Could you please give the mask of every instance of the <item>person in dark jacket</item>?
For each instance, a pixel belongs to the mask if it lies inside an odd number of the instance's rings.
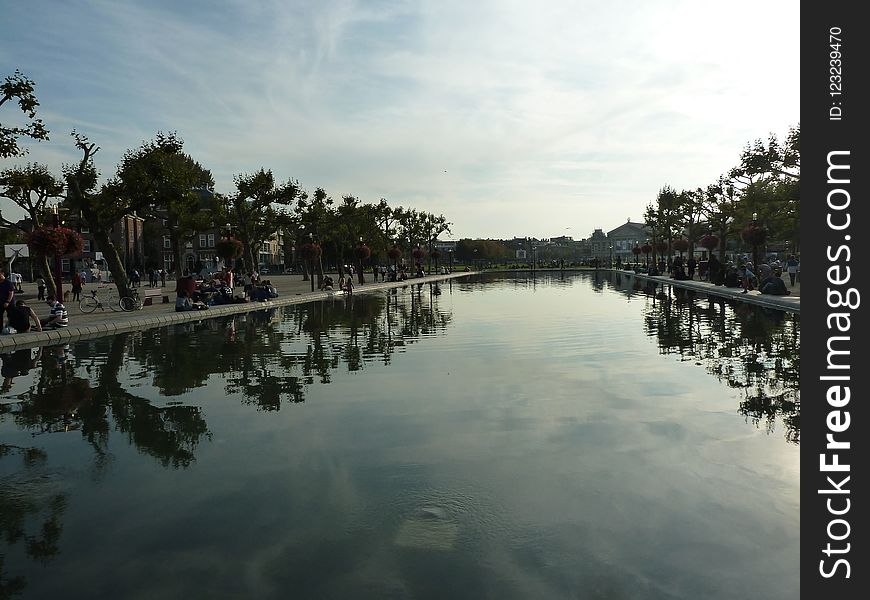
[[[772,276],[768,278],[767,282],[762,286],[761,291],[762,294],[778,295],[790,295],[791,293],[787,288],[785,283],[780,276],[780,272],[778,269],[773,272]]]

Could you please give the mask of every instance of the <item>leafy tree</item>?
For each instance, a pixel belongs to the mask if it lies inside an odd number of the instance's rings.
[[[423,220],[423,231],[428,249],[429,255],[428,272],[431,273],[433,246],[439,235],[446,232],[449,233],[451,223],[448,223],[445,217],[441,215],[436,216],[433,214],[426,213]]]
[[[693,256],[695,244],[701,237],[701,227],[700,222],[703,216],[704,192],[700,187],[694,190],[680,192],[679,213],[681,224],[680,229],[685,231],[688,244],[688,256]]]
[[[18,138],[24,137],[36,140],[48,140],[48,131],[41,120],[35,118],[39,103],[34,93],[34,82],[23,75],[20,71],[16,70],[14,74],[6,77],[0,87],[0,107],[8,101],[16,99],[19,106],[29,122],[23,126],[5,126],[0,123],[0,158],[23,156],[28,153],[18,145]]]
[[[310,197],[300,195],[295,211],[299,219],[302,234],[300,238],[300,245],[307,243],[315,243],[319,245],[330,242],[335,234],[330,231],[330,226],[333,221],[332,206],[334,202],[328,195],[323,188],[317,188]],[[323,277],[322,257],[318,257],[314,264],[317,274],[317,286],[321,285]]]
[[[479,259],[483,260],[494,261],[502,260],[508,258],[511,254],[510,250],[502,243],[496,240],[482,239],[471,239],[465,238],[458,241],[456,247],[456,258],[461,261],[468,262]]]
[[[131,198],[120,195],[120,184],[116,181],[112,181],[98,188],[97,182],[98,174],[93,162],[93,156],[99,151],[99,147],[74,130],[71,135],[75,138],[76,147],[82,152],[82,157],[77,164],[64,166],[67,191],[65,202],[73,210],[81,213],[83,219],[87,222],[98,245],[101,249],[120,295],[127,295],[129,288],[129,282],[124,264],[118,250],[111,237],[112,228],[125,215],[144,207],[133,203]]]
[[[283,184],[277,184],[271,171],[261,170],[249,175],[241,174],[234,178],[237,192],[221,198],[221,209],[234,228],[237,237],[244,245],[243,260],[246,270],[255,270],[258,264],[259,250],[265,240],[273,238],[279,227],[279,219],[286,211],[276,209],[274,205],[287,206],[303,197],[301,189],[296,181],[290,180]]]
[[[724,256],[728,237],[736,234],[735,221],[737,210],[738,195],[732,181],[721,175],[716,183],[709,185],[705,191],[701,209],[709,228],[719,238],[720,260],[724,261]]]
[[[394,239],[398,224],[402,221],[405,211],[402,207],[391,208],[385,199],[381,198],[379,202],[372,209],[374,219],[383,235],[383,242],[386,247],[392,245],[392,242],[398,241]]]
[[[799,239],[800,196],[799,192],[800,170],[800,125],[789,130],[782,143],[771,133],[766,143],[759,139],[746,146],[741,154],[739,165],[731,170],[729,175],[742,196],[737,216],[745,223],[749,221],[753,213],[757,213],[760,221],[766,225],[774,238],[791,241],[793,249],[797,250]]]
[[[29,164],[24,167],[14,167],[0,172],[0,197],[8,198],[28,215],[24,223],[9,221],[0,214],[0,224],[27,232],[41,228],[44,224],[43,220],[49,199],[63,197],[63,183],[52,174],[45,165]],[[52,296],[57,292],[47,256],[43,256],[33,257],[44,277],[48,291]]]
[[[671,261],[672,251],[672,241],[681,228],[682,224],[681,216],[683,203],[686,199],[685,193],[677,193],[676,190],[668,186],[664,186],[659,192],[656,200],[657,220],[660,229],[661,241],[667,243],[668,265]]]
[[[165,232],[170,241],[170,246],[177,275],[181,276],[182,253],[185,243],[193,238],[196,233],[213,226],[213,215],[207,210],[202,210],[200,190],[210,190],[215,184],[210,172],[188,155],[182,152],[183,142],[174,132],[166,134],[158,132],[155,139],[125,153],[115,179],[117,192],[132,206],[143,207],[141,210],[155,218],[166,219]]]

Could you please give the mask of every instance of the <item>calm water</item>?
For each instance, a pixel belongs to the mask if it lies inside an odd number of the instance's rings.
[[[332,301],[5,355],[0,414],[0,598],[573,598],[796,599],[799,588],[799,320],[792,315],[636,287],[629,281],[558,275],[538,278],[486,278]]]

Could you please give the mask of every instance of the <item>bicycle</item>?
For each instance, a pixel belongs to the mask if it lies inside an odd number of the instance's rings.
[[[119,305],[122,310],[129,312],[135,310],[140,310],[143,308],[144,304],[138,292],[138,288],[135,287],[130,289],[130,295],[119,299]]]
[[[106,293],[108,297],[105,301],[98,294],[99,288],[90,290],[90,296],[86,296],[80,300],[79,305],[80,311],[86,314],[94,312],[98,308],[104,311],[106,305],[113,311],[119,311],[128,312],[138,309],[142,307],[142,302],[139,298],[138,292],[134,289],[131,296],[117,297],[117,292],[113,291],[116,288],[100,286]]]

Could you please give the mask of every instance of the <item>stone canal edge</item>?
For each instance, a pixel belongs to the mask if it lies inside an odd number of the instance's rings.
[[[117,313],[114,319],[110,322],[76,325],[74,311],[70,310],[70,325],[66,328],[0,336],[0,352],[4,353],[14,350],[38,346],[51,345],[112,335],[118,333],[143,330],[181,323],[228,316],[333,298],[345,298],[345,294],[338,292],[314,291],[268,300],[264,302],[251,302],[210,307],[206,310],[174,312],[174,303],[162,305],[173,311],[157,314],[143,315],[141,311]],[[354,289],[356,295],[426,283],[435,283],[477,274],[479,272],[463,272],[446,275],[434,275],[394,282],[367,283]]]
[[[252,302],[211,307],[204,311],[174,312],[174,304],[163,305],[172,312],[145,314],[144,310],[127,313],[116,313],[112,321],[75,325],[75,313],[71,312],[71,325],[67,328],[37,332],[0,336],[0,352],[7,352],[18,349],[55,344],[107,336],[118,333],[161,327],[174,324],[228,316],[344,296],[340,293],[315,291],[302,293],[261,302]],[[800,313],[800,297],[760,295],[757,291],[742,295],[740,289],[726,288],[699,281],[680,281],[660,276],[650,276],[622,270],[612,270],[615,274],[660,285],[668,285],[764,307]],[[425,283],[433,283],[477,275],[479,271],[434,275],[395,282],[371,282],[356,288],[355,295]],[[525,271],[491,271],[487,273],[529,273]],[[553,270],[542,270],[538,273],[553,274]]]

